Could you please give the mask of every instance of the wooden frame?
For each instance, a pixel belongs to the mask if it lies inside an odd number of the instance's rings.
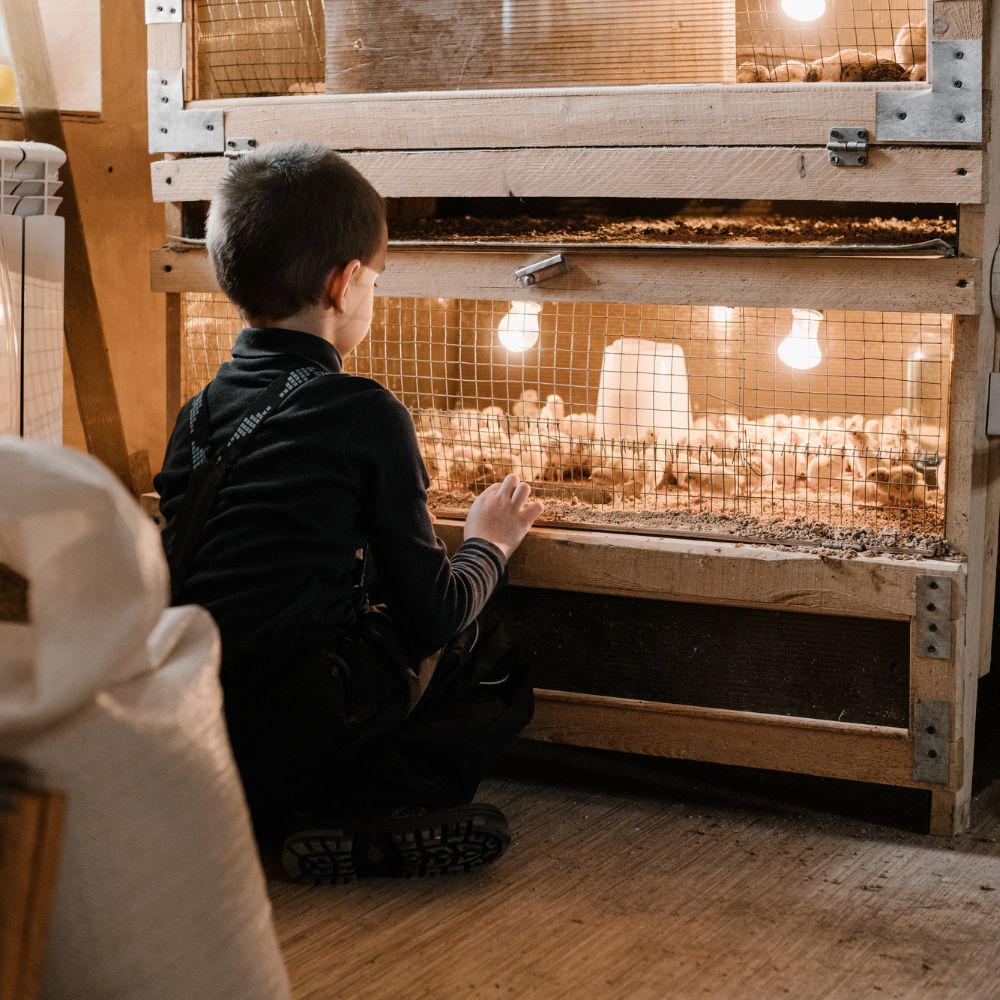
[[[925,788],[932,793],[931,829],[940,834],[964,829],[969,820],[977,679],[988,668],[1000,513],[1000,449],[985,437],[987,376],[996,366],[998,338],[989,302],[990,270],[1000,226],[1000,194],[989,179],[1000,176],[1000,148],[985,122],[984,145],[913,145],[879,142],[876,93],[912,85],[814,85],[657,86],[272,98],[189,102],[186,109],[221,113],[224,126],[215,149],[293,139],[319,142],[342,151],[389,197],[568,197],[753,198],[848,202],[948,202],[960,206],[958,258],[782,256],[568,249],[570,272],[531,290],[531,298],[612,302],[662,302],[946,313],[956,315],[952,373],[946,537],[962,557],[955,561],[873,558],[843,559],[758,546],[542,528],[532,531],[511,564],[512,583],[521,586],[911,622],[910,727],[898,729],[542,691],[531,733],[535,738]],[[396,247],[378,294],[502,299],[525,293],[514,284],[513,268],[545,250],[542,246],[516,250]],[[168,159],[152,164],[152,194],[179,219],[178,203],[208,200],[227,162],[218,155]],[[925,658],[916,637],[916,578],[932,572],[952,580],[953,653],[948,660]],[[945,701],[952,707],[949,780],[938,785],[913,779],[916,700]],[[203,251],[155,250],[151,257],[151,286],[165,293],[179,345],[179,294],[217,288]],[[987,20],[981,0],[933,0],[929,22],[934,39],[982,39],[987,52],[1000,52],[1000,19]],[[831,167],[825,146],[831,126],[864,126],[870,135],[869,165],[859,170]],[[150,57],[185,66],[181,29],[151,25]],[[1000,92],[1000,60],[986,56],[988,96]],[[461,525],[443,522],[439,532],[453,547],[461,539]]]
[[[964,785],[965,720],[961,712],[966,682],[946,662],[922,657],[916,639],[916,577],[929,575],[952,580],[952,626],[958,636],[965,624],[967,568],[963,562],[878,556],[855,559],[822,559],[811,553],[738,543],[534,528],[510,562],[510,581],[513,586],[811,613],[911,622],[910,721],[909,729],[635,701],[569,692],[539,691],[537,712],[528,732],[535,739],[821,775],[931,791],[933,831],[950,834],[954,827],[955,788]],[[918,698],[952,702],[951,777],[946,787],[913,779],[916,743],[912,706]],[[462,542],[462,523],[439,519],[435,529],[452,551]]]
[[[696,305],[730,304],[748,307],[797,307],[807,303],[810,308],[916,312],[946,312],[958,315],[976,315],[982,306],[977,277],[981,263],[977,258],[925,259],[919,258],[734,255],[723,253],[676,253],[573,249],[564,249],[571,270],[530,290],[537,301],[674,302]],[[516,266],[547,255],[545,245],[517,250],[472,250],[391,247],[391,266],[380,280],[377,295],[389,297],[445,294],[452,298],[493,299],[523,298],[525,293],[513,277]],[[218,291],[218,285],[205,252],[197,249],[162,249],[151,252],[151,288],[158,292]]]
[[[831,168],[825,147],[643,146],[612,149],[593,146],[568,149],[442,150],[351,152],[345,155],[386,197],[549,197],[709,198],[881,202],[899,200],[901,190],[909,202],[979,203],[982,198],[983,182],[980,154],[972,149],[884,147],[871,150],[869,171]],[[153,199],[160,202],[210,200],[228,162],[218,156],[166,160],[152,163]]]

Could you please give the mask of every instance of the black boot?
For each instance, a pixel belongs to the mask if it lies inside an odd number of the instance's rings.
[[[408,806],[380,816],[350,816],[328,821],[313,822],[296,829],[284,839],[282,862],[285,872],[292,881],[305,884],[342,884],[369,877],[418,877],[466,873],[499,857],[509,847],[510,835],[505,817],[499,809],[486,803],[437,808]]]

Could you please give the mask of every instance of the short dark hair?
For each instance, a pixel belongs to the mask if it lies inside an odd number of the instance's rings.
[[[207,246],[220,288],[247,317],[279,321],[320,300],[325,279],[331,270],[356,259],[369,264],[380,248],[386,217],[384,201],[367,180],[342,157],[318,144],[272,144],[241,155],[232,161],[212,201],[207,222]]]

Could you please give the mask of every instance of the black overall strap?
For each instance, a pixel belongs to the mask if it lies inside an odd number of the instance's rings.
[[[192,560],[200,545],[205,524],[227,473],[245,451],[254,433],[266,417],[279,408],[296,389],[323,373],[319,368],[304,367],[281,374],[256,395],[228,441],[215,453],[212,447],[207,400],[208,386],[193,399],[189,413],[191,440],[192,471],[186,488],[168,561],[170,571],[172,600],[176,602]]]

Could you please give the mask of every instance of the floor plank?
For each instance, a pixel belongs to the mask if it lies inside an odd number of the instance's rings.
[[[298,1000],[344,998],[581,998],[770,1000],[785,996],[823,1000],[860,997],[1000,999],[1000,785],[994,783],[976,798],[973,828],[964,836],[941,840],[886,824],[885,820],[921,822],[923,803],[892,801],[892,791],[606,753],[522,744],[481,790],[481,798],[504,808],[514,834],[513,848],[503,859],[473,875],[434,881],[373,881],[340,888],[302,888],[273,879],[270,886],[278,930]]]

